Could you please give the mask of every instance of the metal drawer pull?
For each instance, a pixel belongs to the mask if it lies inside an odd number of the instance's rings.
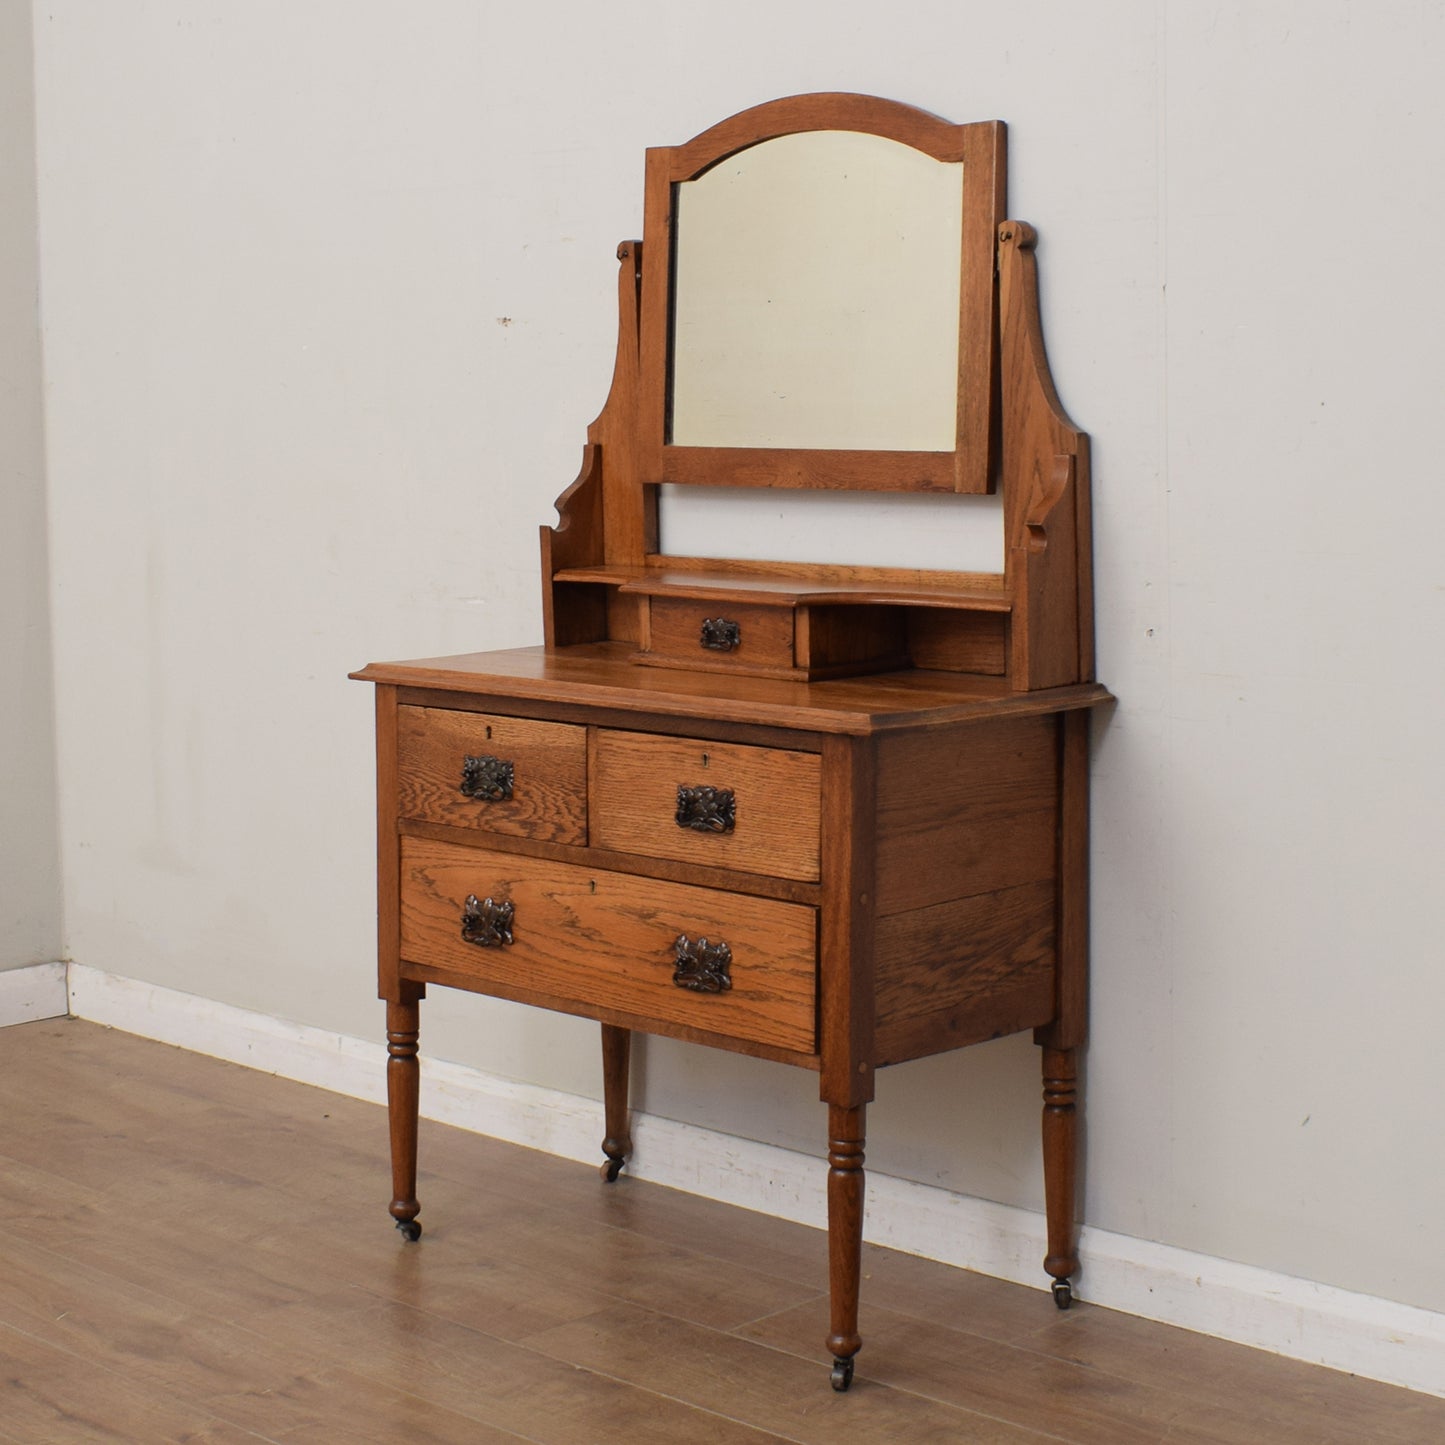
[[[460,788],[463,795],[482,801],[492,802],[509,800],[513,797],[514,765],[512,761],[488,755],[470,756],[464,758]]]
[[[676,822],[679,827],[705,832],[726,833],[733,831],[736,817],[735,800],[733,790],[708,786],[689,787],[679,784],[677,791]]]
[[[515,907],[512,901],[497,902],[490,897],[480,900],[474,895],[469,895],[465,901],[461,923],[461,936],[464,941],[480,947],[498,947],[514,943],[512,931]]]
[[[731,990],[730,967],[732,959],[731,950],[726,942],[710,942],[705,936],[692,941],[685,933],[679,935],[675,943],[675,967],[672,980],[676,986],[694,991],[715,994]]]
[[[704,649],[719,651],[732,651],[741,645],[740,623],[722,618],[711,618],[702,620],[701,629],[701,645]]]

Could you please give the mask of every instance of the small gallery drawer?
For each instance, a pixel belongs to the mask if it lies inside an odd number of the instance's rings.
[[[405,836],[401,864],[401,958],[469,976],[500,994],[543,1003],[557,999],[620,1011],[665,1023],[807,1053],[815,1050],[816,920],[810,907]]]
[[[715,671],[780,676],[794,676],[794,613],[792,607],[726,602],[706,602],[688,598],[650,598],[646,645],[636,660],[648,664]]]
[[[816,754],[601,729],[595,736],[590,785],[593,846],[798,880],[811,881],[819,878],[820,760]]]
[[[586,730],[582,727],[464,711],[405,706],[398,709],[399,807],[400,817],[574,845],[586,843]]]

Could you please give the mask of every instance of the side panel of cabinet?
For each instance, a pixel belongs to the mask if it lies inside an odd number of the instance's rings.
[[[885,737],[879,751],[876,955],[877,1056],[880,1063],[895,1062],[1046,1023],[1054,1011],[1058,888],[1059,724],[1056,715],[985,722],[934,732]]]

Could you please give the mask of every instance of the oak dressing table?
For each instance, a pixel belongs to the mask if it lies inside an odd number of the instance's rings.
[[[826,1107],[832,1385],[847,1389],[857,1349],[865,1122],[878,1068],[1030,1028],[1043,1053],[1047,1272],[1062,1308],[1075,1270],[1077,1064],[1086,1018],[1088,718],[1108,693],[1093,680],[1088,440],[1061,413],[1043,356],[1030,228],[1005,218],[1003,124],[953,125],[892,101],[830,93],[764,103],[647,159],[644,240],[619,247],[619,337],[612,389],[542,543],[544,646],[371,666],[354,675],[376,685],[379,833],[379,992],[386,1003],[394,1220],[415,1241],[419,1005],[429,984],[476,991],[600,1021],[605,1101],[604,1177],[614,1180],[629,1154],[627,1101],[630,1034],[656,1033],[815,1070]],[[1002,494],[1004,554],[999,572],[676,557],[658,549],[659,488],[667,486]]]

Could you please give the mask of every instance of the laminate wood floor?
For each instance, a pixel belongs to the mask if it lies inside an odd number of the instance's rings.
[[[1059,1314],[1047,1295],[870,1246],[865,1257],[864,1348],[852,1392],[834,1395],[825,1371],[826,1251],[822,1233],[628,1179],[606,1187],[593,1169],[437,1125],[422,1124],[423,1241],[407,1246],[389,1225],[386,1123],[380,1108],[82,1022],[55,1020],[0,1030],[0,1442],[38,1442],[553,1442],[557,1445],[690,1445],[694,1442],[1160,1442],[1376,1442],[1399,1445],[1445,1440],[1445,1402],[1083,1305]]]

